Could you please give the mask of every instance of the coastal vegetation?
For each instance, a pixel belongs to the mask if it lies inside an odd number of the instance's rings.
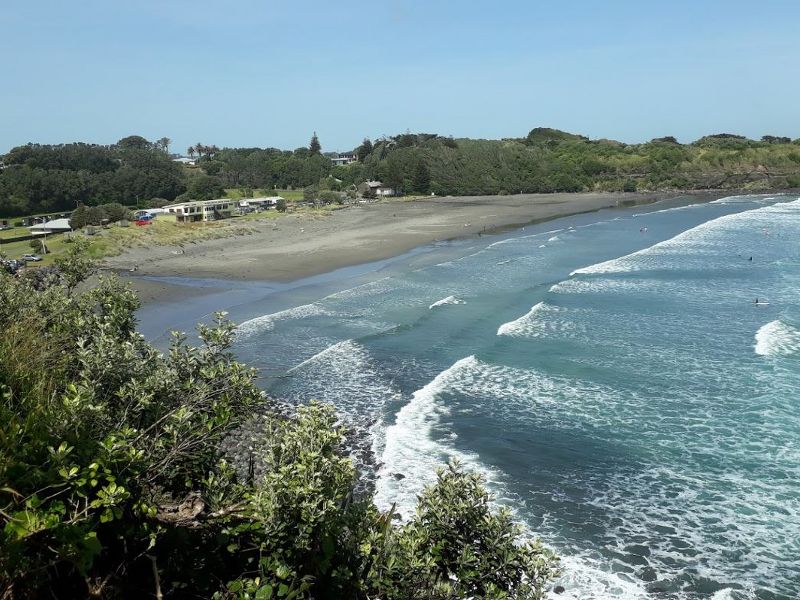
[[[353,151],[359,162],[333,167],[328,158],[303,148],[290,153],[272,149],[226,149],[198,163],[201,168],[223,180],[227,186],[260,187],[303,187],[318,185],[322,189],[345,190],[367,180],[378,180],[403,194],[467,195],[600,191],[671,190],[733,188],[767,189],[800,186],[800,141],[768,135],[757,141],[730,134],[708,135],[691,144],[681,144],[673,137],[658,138],[642,144],[626,144],[612,140],[591,140],[586,137],[548,128],[535,128],[524,138],[497,140],[454,139],[433,134],[402,134],[373,141],[367,139]]]
[[[0,598],[282,598],[427,599],[454,600],[458,598],[539,599],[558,570],[557,559],[537,542],[526,541],[506,510],[493,508],[481,478],[454,462],[439,471],[436,483],[421,493],[416,512],[404,523],[392,511],[381,512],[357,486],[358,475],[347,453],[347,435],[330,406],[312,403],[293,410],[261,394],[255,384],[256,372],[235,360],[230,350],[236,328],[219,313],[213,324],[198,326],[199,345],[176,333],[167,353],[157,352],[136,331],[137,296],[111,275],[88,287],[85,279],[95,270],[84,241],[75,240],[53,269],[36,269],[15,278],[0,272],[0,493]],[[259,421],[259,436],[241,438],[253,421]]]
[[[2,158],[0,177],[0,215],[7,216],[70,210],[81,204],[94,205],[116,202],[129,206],[160,204],[177,199],[208,199],[222,195],[224,189],[302,190],[311,187],[317,190],[347,191],[367,180],[378,180],[402,194],[471,195],[596,191],[673,190],[727,188],[762,190],[800,186],[800,141],[769,134],[756,141],[732,134],[707,135],[689,144],[681,144],[670,135],[639,144],[628,144],[606,139],[592,140],[583,136],[547,128],[534,128],[525,137],[497,140],[455,139],[434,134],[407,133],[365,141],[351,152],[358,160],[352,164],[335,166],[330,156],[324,153],[316,133],[308,146],[289,151],[272,148],[221,148],[199,143],[189,149],[195,164],[189,168],[170,160],[168,138],[154,142],[132,135],[108,146],[79,143],[50,146],[33,144],[14,148]]]
[[[117,202],[129,206],[155,198],[173,199],[186,190],[186,177],[179,164],[172,161],[161,143],[151,143],[138,136],[129,136],[110,146],[79,143],[52,145],[31,144],[14,148],[2,157],[2,170],[0,174],[0,215],[10,216],[71,210],[82,204],[95,205]]]

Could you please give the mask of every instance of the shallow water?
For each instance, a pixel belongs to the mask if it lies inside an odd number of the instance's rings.
[[[306,293],[242,324],[236,348],[239,358],[263,369],[265,387],[274,395],[301,402],[313,398],[333,402],[345,416],[370,425],[380,469],[376,498],[382,508],[394,503],[407,515],[421,487],[432,480],[434,467],[454,455],[485,474],[495,497],[564,558],[566,598],[795,598],[800,596],[800,387],[800,199],[753,197],[729,198],[705,204],[665,204],[582,215],[427,253],[427,259],[330,293]]]

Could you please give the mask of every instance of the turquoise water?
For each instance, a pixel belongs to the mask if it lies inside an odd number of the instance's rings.
[[[236,350],[240,358],[265,370],[264,386],[275,396],[302,401],[313,398],[334,402],[346,418],[369,427],[378,464],[377,503],[408,514],[421,487],[432,480],[434,466],[454,456],[485,474],[498,502],[510,505],[519,520],[563,556],[565,598],[800,598],[800,306],[800,199],[758,197],[728,198],[705,204],[670,204],[572,217],[432,253],[428,265],[412,267],[242,323]]]

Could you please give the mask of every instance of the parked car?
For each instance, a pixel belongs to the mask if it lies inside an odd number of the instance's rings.
[[[0,260],[0,269],[4,270],[11,275],[15,275],[24,265],[21,261],[13,260]]]
[[[42,259],[39,255],[33,254],[23,254],[21,258],[22,261],[29,262],[37,262],[42,261]]]

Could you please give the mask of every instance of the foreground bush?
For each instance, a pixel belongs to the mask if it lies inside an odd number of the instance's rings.
[[[92,289],[76,292],[90,268],[76,243],[58,271],[24,279],[0,276],[0,598],[127,598],[132,597],[211,598],[539,598],[555,571],[555,558],[537,544],[520,544],[520,532],[506,512],[493,513],[482,480],[454,463],[439,473],[437,483],[422,493],[416,515],[399,526],[391,513],[380,513],[371,502],[354,499],[356,472],[344,449],[345,436],[331,407],[311,403],[290,418],[266,411],[266,434],[254,446],[249,460],[262,468],[236,473],[220,449],[224,440],[266,402],[254,384],[255,372],[235,361],[230,351],[234,328],[220,314],[212,327],[199,326],[200,345],[194,348],[178,335],[166,355],[154,350],[135,330],[136,295],[113,278],[102,279]]]

